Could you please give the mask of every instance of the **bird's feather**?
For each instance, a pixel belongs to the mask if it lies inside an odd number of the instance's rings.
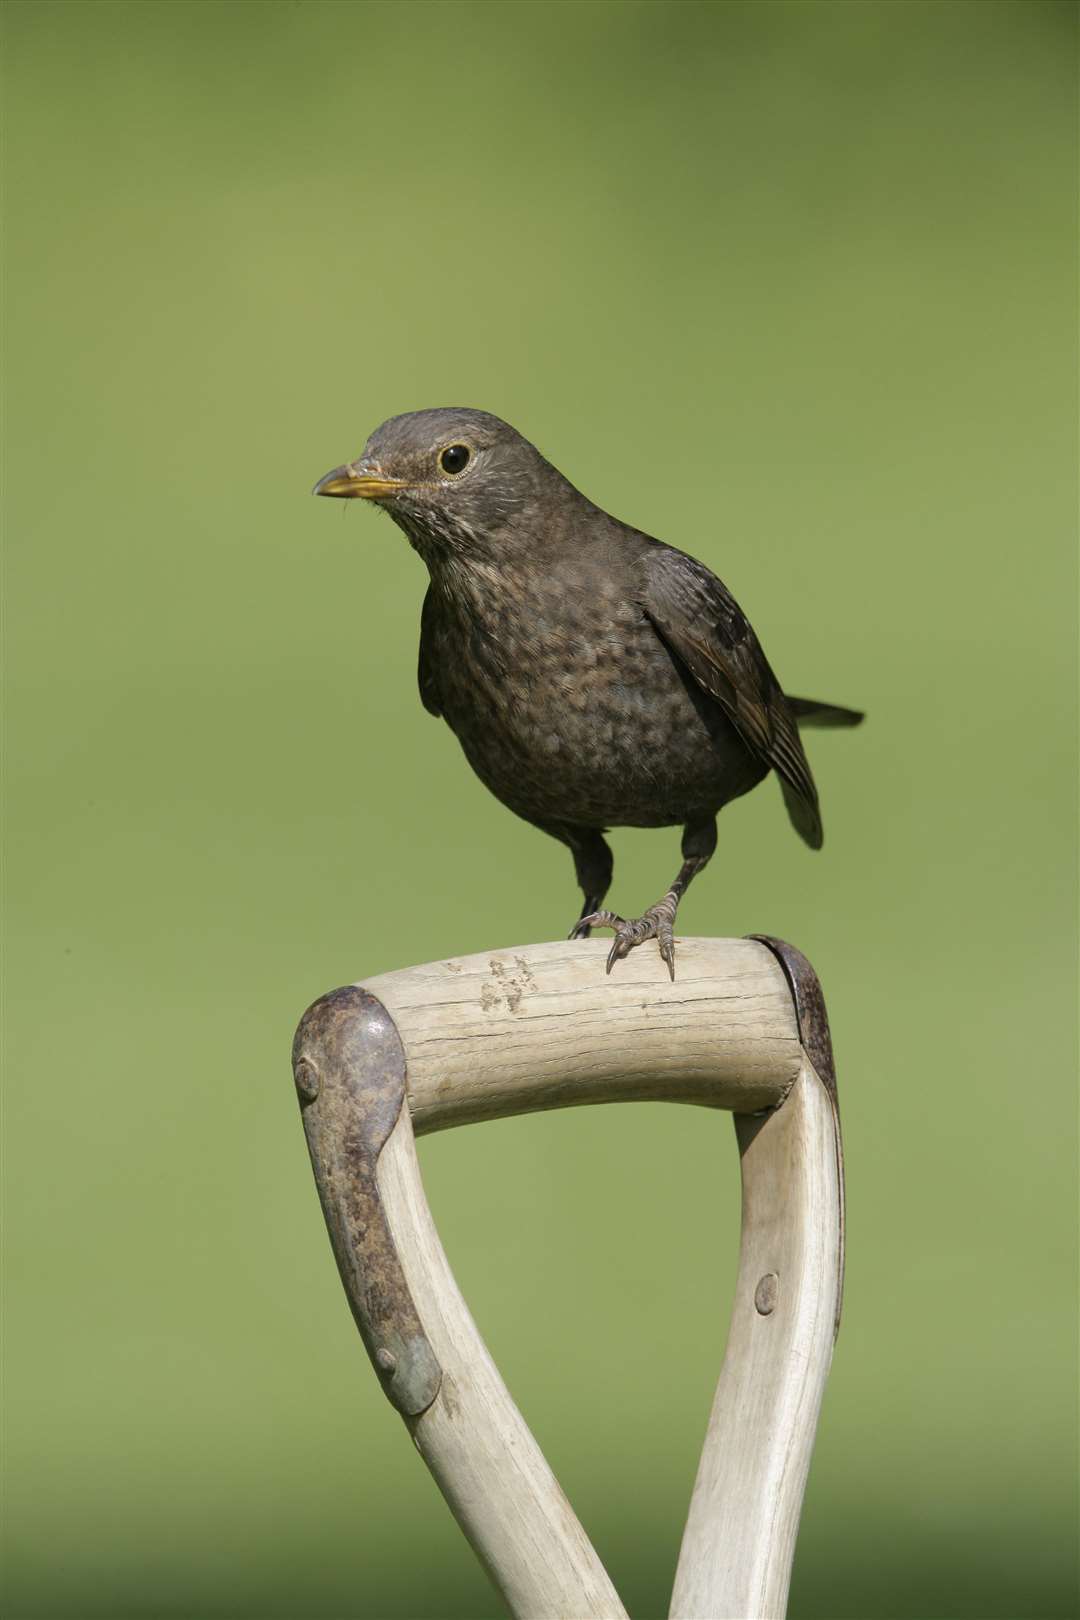
[[[827,728],[851,728],[860,725],[866,716],[863,712],[837,705],[796,697],[788,696],[787,700],[797,720],[800,730],[808,727]]]

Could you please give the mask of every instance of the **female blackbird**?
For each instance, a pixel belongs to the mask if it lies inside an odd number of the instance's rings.
[[[419,689],[425,708],[448,722],[480,780],[512,811],[570,846],[586,901],[572,938],[600,925],[616,932],[607,968],[652,937],[674,979],[673,923],[680,898],[715,850],[717,811],[775,770],[793,825],[811,848],[823,843],[818,798],[798,726],[852,726],[863,718],[855,711],[784,695],[745,616],[723,584],[701,562],[612,518],[589,501],[523,437],[502,420],[478,410],[448,407],[395,416],[374,431],[359,459],[330,471],[314,488],[318,495],[368,499],[387,510],[425,562],[431,577],[420,618]],[[683,824],[682,867],[665,896],[634,921],[600,908],[612,878],[613,858],[602,833],[611,826],[666,826]]]

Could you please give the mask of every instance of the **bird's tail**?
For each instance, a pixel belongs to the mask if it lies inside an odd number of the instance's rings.
[[[797,697],[789,697],[788,702],[800,728],[808,727],[831,728],[849,728],[859,725],[865,717],[863,712],[839,706]]]

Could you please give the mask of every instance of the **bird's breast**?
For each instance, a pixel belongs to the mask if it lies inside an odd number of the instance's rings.
[[[477,774],[504,803],[527,819],[593,825],[665,825],[683,821],[690,810],[717,806],[758,779],[754,771],[742,787],[750,757],[724,717],[697,699],[637,602],[599,585],[587,593],[561,591],[542,584],[487,592],[481,603],[444,600],[434,618],[430,651],[437,669],[442,710]]]

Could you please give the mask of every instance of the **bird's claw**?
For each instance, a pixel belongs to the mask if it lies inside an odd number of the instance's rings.
[[[607,959],[606,972],[610,974],[615,964],[629,955],[632,949],[649,939],[656,938],[660,955],[668,968],[671,980],[675,980],[673,921],[669,908],[662,903],[647,909],[639,919],[627,920],[610,911],[601,910],[582,917],[571,932],[571,939],[588,937],[591,927],[607,927],[614,930],[615,936]]]

